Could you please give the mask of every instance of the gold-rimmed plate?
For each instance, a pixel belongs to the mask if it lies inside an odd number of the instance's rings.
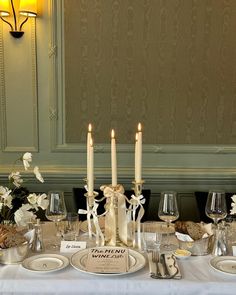
[[[129,266],[127,272],[115,273],[105,273],[89,272],[86,270],[87,256],[88,258],[89,249],[85,249],[75,253],[71,256],[70,263],[75,269],[86,273],[97,275],[109,276],[120,275],[126,275],[137,271],[141,269],[145,266],[146,261],[143,255],[135,250],[129,249],[129,260],[128,262]],[[103,247],[99,247],[97,249],[101,248]],[[107,250],[109,247],[106,247]],[[113,248],[114,247],[110,247],[111,248]]]
[[[236,275],[236,257],[234,256],[219,256],[212,258],[210,261],[210,266],[214,269],[222,273],[232,275]]]
[[[27,270],[30,271],[38,273],[47,273],[57,271],[63,269],[69,265],[69,259],[66,257],[61,255],[55,254],[39,254],[41,255],[36,255],[26,258],[22,263],[22,267]]]

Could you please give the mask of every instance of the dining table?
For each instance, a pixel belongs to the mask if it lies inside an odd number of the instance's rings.
[[[0,265],[0,294],[81,294],[85,295],[98,294],[127,295],[136,294],[134,295],[143,294],[159,294],[182,295],[189,294],[193,295],[216,294],[224,295],[229,294],[235,294],[236,286],[236,274],[231,274],[225,273],[213,268],[210,263],[212,256],[211,254],[200,256],[191,256],[185,259],[176,260],[181,274],[181,279],[155,279],[150,277],[148,261],[146,253],[142,253],[146,260],[144,267],[132,273],[127,272],[119,275],[111,275],[91,273],[74,268],[71,264],[64,268],[54,272],[35,272],[24,268],[21,263],[12,265]],[[42,225],[43,229],[43,235],[45,244],[51,239],[52,235],[51,230],[53,224],[48,222]],[[56,253],[69,258],[74,254],[70,253],[52,252],[46,249],[43,253]],[[30,255],[37,255],[42,253],[30,253]]]

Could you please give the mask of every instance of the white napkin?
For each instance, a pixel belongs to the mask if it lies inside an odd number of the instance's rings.
[[[171,254],[165,254],[164,258],[165,256],[166,265],[170,274],[170,275],[174,275],[175,271],[176,273],[176,269],[178,270],[177,274],[172,278],[175,279],[181,279],[182,277],[176,260],[175,256]],[[156,274],[157,272],[157,265],[152,259],[152,252],[148,252],[147,254],[148,256],[149,266],[149,270],[150,274]],[[158,268],[164,278],[164,272],[163,267],[160,262],[159,264],[158,262]]]

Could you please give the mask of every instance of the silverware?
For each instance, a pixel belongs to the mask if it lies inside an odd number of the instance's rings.
[[[170,273],[166,263],[165,256],[165,255],[163,252],[160,256],[160,263],[162,264],[164,273],[164,276],[170,276]]]
[[[155,262],[156,268],[155,276],[162,276],[161,272],[160,271],[158,263],[159,265],[159,253],[157,251],[153,251],[152,254],[152,261],[154,264]]]
[[[175,264],[175,259],[174,262],[173,267],[176,269],[174,273],[172,274],[171,275],[166,264],[165,260],[165,256],[163,257],[164,254],[161,254],[160,259],[157,259],[157,258],[154,253],[153,258],[153,262],[157,263],[156,264],[156,273],[151,273],[151,278],[158,279],[170,279],[174,278],[177,274],[178,273],[178,269]],[[161,264],[161,260],[163,260],[162,262]],[[161,266],[161,271],[160,269]]]

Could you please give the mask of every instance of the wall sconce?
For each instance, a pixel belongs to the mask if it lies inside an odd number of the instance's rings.
[[[19,13],[20,17],[21,15],[26,17],[22,22],[22,23],[17,26],[17,22],[16,11],[13,1],[14,0],[0,0],[0,18],[11,27],[11,29],[10,34],[15,38],[20,38],[22,37],[24,33],[22,30],[23,25],[26,23],[29,17],[36,17],[37,15],[37,0],[17,0],[21,2],[19,2]],[[14,26],[4,18],[10,16],[10,3],[11,5],[11,9],[13,16],[14,22]],[[19,30],[18,28],[19,25]]]

